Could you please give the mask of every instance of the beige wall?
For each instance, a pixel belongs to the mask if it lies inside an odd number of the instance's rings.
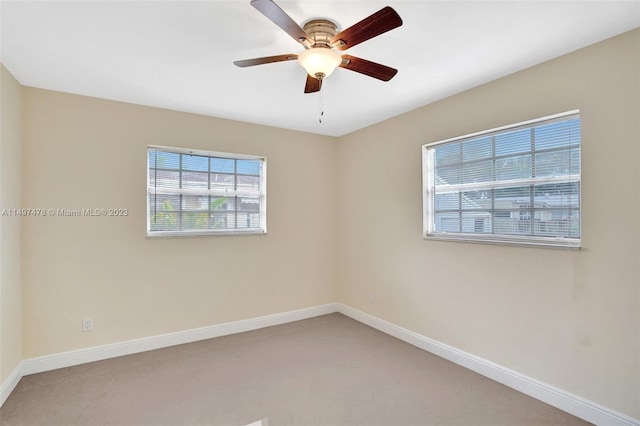
[[[0,384],[4,382],[22,359],[22,314],[21,291],[21,218],[0,215]],[[21,86],[5,68],[1,63],[0,66],[0,212],[5,209],[21,208],[21,179],[22,113]]]
[[[337,139],[327,137],[24,87],[24,206],[36,208],[126,208],[131,213],[126,217],[31,217],[23,219],[24,347],[26,358],[288,311],[335,301]],[[151,144],[266,156],[268,172],[268,235],[146,239],[146,146]],[[81,333],[82,317],[93,317],[94,331]]]
[[[523,71],[343,137],[339,146],[339,179],[341,183],[339,229],[339,301],[409,329],[589,399],[636,418],[640,418],[640,281],[639,274],[640,122],[640,29]],[[421,144],[579,108],[581,112],[583,137],[582,178],[582,250],[578,251],[422,240]]]

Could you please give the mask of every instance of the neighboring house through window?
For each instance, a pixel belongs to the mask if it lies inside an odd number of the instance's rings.
[[[261,157],[174,148],[149,146],[147,158],[147,236],[179,236],[229,234],[266,234],[266,160]]]
[[[565,113],[465,136],[423,145],[423,158],[424,236],[428,239],[441,239],[579,247],[581,239],[580,228],[581,143],[579,110]]]

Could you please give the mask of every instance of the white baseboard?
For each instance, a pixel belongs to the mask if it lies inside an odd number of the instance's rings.
[[[76,350],[34,358],[22,360],[22,375],[28,375],[51,370],[132,354],[223,336],[244,332],[314,317],[338,311],[338,305],[333,303],[282,313],[269,315],[243,320],[181,331],[127,341]]]
[[[343,304],[339,304],[338,312],[385,333],[471,370],[491,379],[594,424],[612,426],[640,426],[640,421],[607,408],[596,403],[582,398],[499,365],[424,336]]]
[[[331,303],[325,305],[216,325],[182,331],[117,343],[71,351],[24,360],[14,370],[0,387],[0,408],[23,376],[146,351],[283,324],[332,313],[339,312],[353,319],[399,339],[471,370],[546,403],[597,425],[626,426],[640,426],[640,421],[554,387],[494,363],[421,335],[341,303]]]
[[[22,377],[22,366],[20,363],[9,375],[0,387],[0,408],[2,406],[9,396],[13,391]]]

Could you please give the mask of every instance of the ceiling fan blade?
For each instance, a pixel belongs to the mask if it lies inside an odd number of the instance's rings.
[[[239,67],[246,67],[264,64],[276,62],[286,61],[293,60],[297,59],[298,54],[289,54],[287,55],[281,55],[266,57],[257,58],[235,61],[234,60],[234,64]]]
[[[300,43],[305,40],[311,41],[311,37],[288,15],[275,3],[271,0],[252,0],[250,4],[286,32],[293,38]]]
[[[388,6],[382,9],[334,36],[330,41],[338,50],[345,50],[356,45],[379,35],[402,25],[402,20],[392,7]]]
[[[322,80],[317,79],[307,74],[306,83],[304,93],[311,93],[320,91],[322,84]]]
[[[380,64],[345,54],[346,55],[342,55],[343,61],[339,66],[343,68],[363,74],[383,81],[388,81],[396,75],[398,71],[396,69]]]

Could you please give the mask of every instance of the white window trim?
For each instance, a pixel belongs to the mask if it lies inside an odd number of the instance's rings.
[[[477,132],[422,145],[422,168],[423,186],[422,190],[423,204],[423,239],[430,240],[457,241],[475,243],[484,243],[505,244],[523,246],[542,246],[552,248],[558,248],[581,249],[582,228],[580,231],[580,238],[546,237],[517,235],[462,233],[433,232],[434,214],[434,199],[430,190],[433,186],[433,180],[431,174],[426,172],[428,164],[433,164],[434,151],[429,149],[435,146],[460,140],[500,133],[520,127],[532,126],[538,123],[580,115],[580,109],[569,111]],[[490,184],[485,183],[477,186],[498,188],[530,183],[534,179],[513,179],[515,180],[495,181]],[[545,182],[550,183],[572,179],[581,182],[581,174],[560,177],[552,177],[534,180],[536,183]],[[473,189],[474,184],[449,185],[452,192],[462,189]],[[580,213],[582,216],[582,201],[580,201]],[[581,192],[578,198],[582,199]],[[579,226],[582,227],[582,219]],[[582,184],[579,189],[582,191]]]
[[[148,145],[146,152],[146,214],[146,235],[150,238],[160,237],[164,238],[169,237],[174,238],[231,235],[263,235],[267,233],[267,223],[266,219],[267,205],[267,187],[266,183],[267,169],[267,157],[211,151],[153,145]],[[150,216],[150,195],[155,193],[149,186],[149,149],[175,153],[242,160],[262,160],[262,169],[260,177],[260,192],[236,190],[210,190],[188,189],[163,189],[156,193],[168,194],[187,194],[199,195],[205,192],[210,195],[219,196],[260,196],[260,218],[261,228],[243,229],[222,229],[163,231],[151,231]]]

